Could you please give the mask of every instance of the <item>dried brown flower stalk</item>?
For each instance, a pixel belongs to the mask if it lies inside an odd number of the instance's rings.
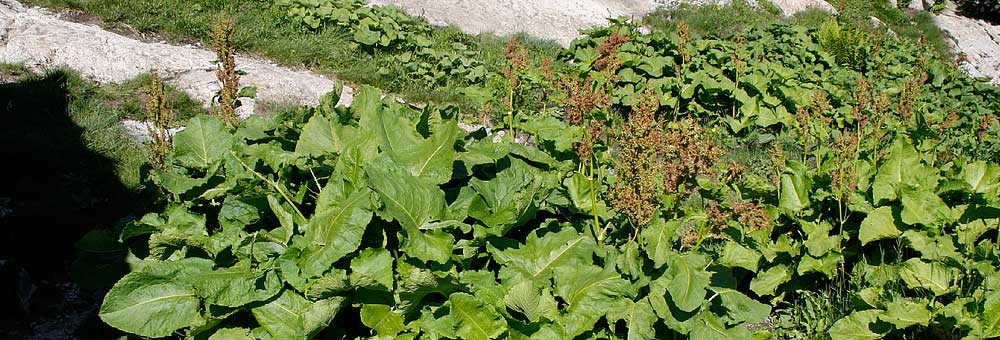
[[[575,77],[569,76],[568,75],[556,82],[556,87],[564,94],[560,101],[564,106],[565,110],[565,120],[572,125],[582,125],[587,115],[591,113],[594,109],[607,109],[610,105],[611,97],[605,90],[605,88],[598,83],[593,78],[588,77],[582,81]]]
[[[612,32],[610,36],[601,44],[597,47],[597,52],[600,56],[594,63],[595,69],[603,71],[610,74],[615,74],[622,65],[617,53],[621,46],[631,41],[631,37],[627,35]]]
[[[725,153],[722,148],[694,118],[686,118],[677,122],[676,126],[672,127],[665,135],[666,148],[665,152],[666,164],[664,168],[664,187],[669,192],[674,192],[680,184],[689,182],[700,176],[713,176],[717,175],[716,165]]]
[[[152,141],[148,144],[151,152],[151,163],[158,168],[162,169],[165,168],[165,157],[172,147],[172,138],[169,131],[170,125],[173,117],[173,113],[168,104],[165,93],[165,87],[163,81],[154,73],[151,78],[151,82],[145,87],[144,91],[146,95],[145,106],[148,116],[152,122],[152,126],[147,125],[147,130]]]
[[[899,97],[898,109],[904,120],[909,120],[912,114],[912,109],[914,104],[919,97],[922,86],[927,82],[928,74],[922,70],[919,70],[905,81],[902,87]]]
[[[232,18],[220,18],[213,23],[211,36],[212,38],[212,48],[216,52],[217,58],[218,68],[216,72],[217,78],[221,84],[221,88],[218,95],[218,106],[214,109],[214,113],[229,122],[234,122],[238,119],[235,111],[238,94],[240,87],[240,76],[236,67],[233,39],[235,32],[235,20]]]
[[[735,202],[732,208],[734,213],[737,217],[737,219],[741,225],[750,229],[751,230],[765,230],[773,228],[773,220],[763,205],[757,202],[746,202],[741,200]]]
[[[656,117],[660,101],[650,92],[646,92],[632,110],[627,120],[614,135],[617,147],[616,172],[619,179],[611,191],[613,197],[612,206],[627,215],[632,223],[638,228],[648,224],[659,208],[658,187],[659,177],[663,171],[663,158],[665,149],[663,131],[663,126]]]
[[[787,165],[785,156],[784,151],[784,145],[780,142],[774,142],[770,151],[770,155],[772,163],[773,169],[773,178],[772,178],[774,186],[780,186],[780,178],[785,169]]]

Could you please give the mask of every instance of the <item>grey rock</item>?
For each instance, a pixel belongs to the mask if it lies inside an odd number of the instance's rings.
[[[716,3],[722,5],[727,4],[730,0],[372,0],[373,4],[384,6],[395,6],[412,15],[422,16],[434,25],[453,25],[470,34],[493,33],[500,35],[508,35],[523,32],[542,38],[555,41],[567,47],[572,40],[580,36],[579,31],[591,27],[606,24],[608,18],[623,16],[639,19],[660,7],[673,7],[681,3],[704,4]],[[774,4],[781,8],[787,17],[810,8],[819,8],[836,14],[836,9],[824,0],[775,0]],[[754,0],[748,0],[749,4],[756,7],[760,5]]]
[[[493,33],[503,36],[524,32],[541,38],[553,40],[565,46],[578,36],[580,30],[608,23],[606,19],[621,16],[638,18],[657,9],[657,2],[653,0],[373,0],[374,5],[395,5],[410,14],[422,16],[432,23],[453,25],[470,34]]]
[[[874,16],[871,16],[870,19],[872,23],[873,26],[877,29],[884,28],[887,35],[893,38],[898,38],[898,36],[891,28],[884,24],[881,20]]]
[[[820,9],[834,14],[838,14],[837,10],[829,3],[823,0],[772,0],[773,4],[782,9],[786,17],[813,8]]]
[[[971,76],[989,78],[993,84],[1000,85],[1000,26],[981,20],[969,18],[957,14],[954,3],[949,3],[940,14],[934,16],[935,22],[947,35],[946,41],[952,48],[953,52],[965,56],[965,61],[959,66]]]

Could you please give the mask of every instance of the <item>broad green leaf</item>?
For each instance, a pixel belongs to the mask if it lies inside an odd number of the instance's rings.
[[[313,242],[319,245],[336,248],[338,256],[334,256],[334,261],[356,250],[360,244],[362,236],[372,218],[371,205],[371,192],[366,188],[362,188],[330,206],[318,206],[316,215],[310,218],[308,229],[309,236]]]
[[[393,281],[393,260],[392,256],[387,250],[379,248],[369,248],[360,252],[360,254],[351,261],[351,270],[350,279],[352,286],[359,287],[366,287],[390,291],[394,288]]]
[[[214,163],[221,160],[224,154],[232,147],[233,137],[227,130],[224,123],[218,119],[210,116],[200,115],[191,119],[184,131],[179,132],[174,138],[174,157],[183,166],[195,169],[207,169]]]
[[[478,195],[471,201],[469,208],[469,215],[485,224],[489,229],[491,235],[502,236],[509,230],[524,223],[534,217],[537,207],[534,199],[543,195],[544,185],[541,179],[542,174],[537,169],[518,159],[511,158],[510,167],[498,173],[496,177],[488,181],[477,179],[472,179],[469,184]]]
[[[921,224],[930,227],[942,226],[955,220],[950,209],[944,201],[936,194],[926,189],[906,185],[900,190],[903,209],[900,215],[902,222],[911,225]]]
[[[859,238],[863,245],[878,240],[895,238],[900,236],[903,233],[895,227],[895,218],[894,218],[890,207],[886,206],[875,209],[869,213],[867,217],[861,222],[859,233]]]
[[[250,310],[254,317],[261,326],[272,336],[277,339],[309,339],[328,326],[340,309],[345,299],[340,297],[311,302],[295,292],[285,289],[278,297],[268,303]]]
[[[497,338],[507,330],[507,325],[506,321],[498,312],[475,297],[465,293],[454,293],[449,298],[451,309],[450,316],[456,321],[457,327],[457,334],[460,339],[477,340],[487,340]]]
[[[494,256],[494,260],[513,271],[516,275],[524,279],[540,282],[552,277],[554,270],[561,266],[575,268],[591,264],[595,245],[592,239],[578,233],[572,228],[565,228],[557,233],[548,233],[540,237],[537,231],[529,234],[523,246],[501,251],[491,251]]]
[[[874,202],[878,205],[885,201],[890,201],[898,198],[897,193],[903,183],[916,186],[926,183],[930,178],[919,178],[925,176],[919,155],[907,138],[897,137],[890,148],[890,153],[885,161],[879,168],[872,185]],[[924,188],[929,191],[934,188]]]
[[[600,194],[595,194],[594,189],[593,181],[585,176],[578,172],[563,181],[564,185],[571,201],[578,212],[592,215],[595,207],[599,213],[605,209],[601,201],[595,202],[594,198]]]
[[[882,310],[866,310],[853,313],[837,321],[830,327],[828,333],[832,340],[844,340],[881,339],[884,335],[873,332],[869,326],[877,321],[878,316],[881,314]]]
[[[319,277],[332,268],[333,263],[340,259],[344,256],[344,251],[336,247],[328,246],[320,246],[313,243],[302,238],[295,238],[293,241],[293,246],[287,253],[289,256],[281,256],[286,260],[295,263],[295,268],[299,269],[304,276],[303,278]],[[294,252],[294,248],[302,253],[296,256],[290,256]],[[309,243],[306,245],[296,244],[296,242]],[[288,270],[283,268],[283,272]],[[287,276],[287,273],[282,274]]]
[[[335,125],[330,119],[323,115],[319,114],[315,114],[309,120],[303,128],[295,147],[295,153],[302,157],[338,154],[343,152],[345,144],[353,139],[346,131],[346,127]]]
[[[259,213],[257,208],[251,205],[241,201],[232,196],[228,196],[225,200],[219,212],[218,220],[223,229],[232,229],[241,230],[246,226],[255,222],[259,219]]]
[[[711,287],[709,288],[716,293],[721,301],[721,305],[726,309],[727,313],[722,316],[724,321],[731,324],[737,324],[747,322],[755,323],[764,321],[770,316],[771,310],[770,306],[759,302],[734,289]]]
[[[142,336],[155,338],[166,337],[183,328],[200,326],[206,322],[200,314],[201,302],[196,296],[194,287],[171,279],[138,272],[134,272],[125,276],[110,289],[99,311],[100,318],[107,324],[124,331]]]
[[[251,337],[249,329],[243,328],[222,328],[214,332],[207,340],[254,340],[254,337]]]
[[[267,300],[279,293],[282,285],[277,273],[272,270],[261,271],[244,267],[236,267],[232,268],[222,268],[183,276],[179,279],[195,287],[198,296],[203,298],[206,303],[228,307],[239,307],[254,302]]]
[[[444,264],[448,262],[454,249],[455,241],[452,234],[438,230],[428,230],[430,231],[409,233],[400,249],[407,254],[423,261],[433,261]]]
[[[397,271],[398,275],[396,293],[398,296],[397,302],[394,307],[407,315],[416,310],[424,306],[422,303],[424,298],[432,294],[440,294],[440,296],[448,296],[460,288],[456,278],[451,275],[444,276],[439,272],[434,272],[426,269],[410,266],[407,262],[403,261],[397,263]]]
[[[954,269],[940,263],[928,263],[916,258],[912,258],[905,262],[900,270],[899,275],[908,286],[913,289],[922,288],[929,290],[937,296],[941,296],[950,292],[956,287],[952,286],[953,279],[957,277],[959,273]]]
[[[416,124],[410,121],[403,116],[394,112],[386,112],[386,108],[381,101],[381,91],[365,84],[350,109],[360,118],[359,124],[362,130],[374,132],[377,138],[381,151],[392,156],[403,153],[406,148],[417,144],[421,138],[416,131]]]
[[[1000,337],[1000,291],[994,291],[991,295],[987,297],[983,308],[983,312],[980,318],[982,335],[987,338]]]
[[[893,324],[899,330],[915,325],[920,325],[927,326],[932,316],[930,311],[926,303],[910,298],[897,297],[896,299],[885,306],[886,311],[878,316],[879,320]]]
[[[629,241],[619,247],[616,251],[613,246],[606,246],[608,253],[617,253],[614,261],[609,256],[605,257],[606,261],[610,261],[615,263],[618,270],[621,274],[634,278],[642,278],[646,276],[642,269],[646,262],[640,252],[638,243],[634,241]]]
[[[974,248],[980,237],[990,230],[999,228],[998,227],[1000,220],[994,219],[990,220],[984,219],[979,219],[959,225],[956,231],[958,244],[968,248]]]
[[[372,26],[378,26],[378,23],[370,18],[365,18],[355,27],[353,36],[355,41],[363,45],[370,46],[377,44],[380,40],[381,35],[378,31],[374,31],[369,28]]]
[[[962,176],[974,192],[983,194],[996,193],[1000,186],[1000,166],[982,161],[977,161],[962,168]]]
[[[654,218],[653,222],[642,229],[642,234],[643,248],[648,256],[653,262],[656,268],[662,267],[674,253],[672,249],[673,242],[672,240],[677,230],[681,224],[680,220],[663,221],[663,218]]]
[[[762,296],[767,295],[774,295],[778,287],[782,284],[791,280],[791,273],[785,265],[779,265],[772,267],[762,273],[758,273],[752,280],[750,284],[750,289],[755,293]]]
[[[292,233],[295,229],[295,225],[294,218],[291,212],[286,209],[277,198],[272,195],[268,195],[267,198],[269,207],[274,215],[278,220],[281,226]],[[285,243],[289,241],[288,239],[284,239]]]
[[[550,143],[556,152],[572,152],[574,145],[582,139],[583,130],[581,126],[571,126],[561,119],[550,116],[545,116],[529,120],[523,124],[519,125],[520,130],[533,134],[540,143]]]
[[[807,240],[802,243],[806,248],[807,252],[814,257],[822,257],[830,252],[839,250],[841,238],[837,235],[830,235],[830,232],[833,231],[833,226],[829,223],[825,221],[815,222],[817,223],[800,220],[799,222],[807,236]]]
[[[731,267],[739,267],[744,268],[752,272],[757,272],[760,260],[762,256],[759,252],[745,247],[734,241],[728,241],[723,248],[719,261],[720,264]]]
[[[449,120],[434,127],[433,134],[426,139],[419,139],[416,144],[398,146],[396,152],[390,154],[397,165],[407,168],[413,176],[429,180],[437,184],[442,184],[451,180],[456,152],[454,146],[460,131],[455,120]]]
[[[645,298],[635,302],[626,299],[624,305],[608,313],[608,317],[611,321],[624,320],[627,330],[626,339],[631,340],[649,340],[656,339],[654,325],[659,319],[653,310],[647,299]]]
[[[311,300],[320,300],[333,297],[351,289],[352,287],[350,283],[349,277],[346,271],[341,269],[334,269],[311,282],[306,289],[302,289],[305,291],[305,296]]]
[[[954,239],[951,235],[931,236],[928,231],[910,230],[906,230],[903,234],[903,238],[906,240],[909,247],[921,253],[921,258],[927,260],[935,261],[949,259],[958,262],[965,262],[964,256],[959,252],[954,243]]]
[[[802,256],[798,264],[797,271],[798,275],[804,275],[813,272],[821,273],[832,279],[833,279],[836,274],[839,263],[843,260],[843,256],[841,254],[834,252],[830,252],[818,258],[808,255]]]
[[[454,339],[459,337],[456,333],[457,323],[455,319],[449,315],[437,315],[429,309],[425,309],[421,311],[419,319],[413,321],[409,323],[409,327],[414,330],[418,329],[432,339],[440,339],[445,338]]]
[[[584,265],[580,266],[564,266],[557,269],[555,280],[557,295],[563,299],[568,306],[566,312],[558,322],[562,328],[565,336],[571,338],[593,329],[594,324],[602,317],[625,301],[622,297],[631,297],[634,293],[629,282],[621,277],[613,268],[605,269],[591,265]]]
[[[666,288],[670,295],[672,300],[679,309],[686,312],[691,312],[699,308],[706,299],[706,289],[710,281],[711,275],[705,268],[707,265],[707,260],[704,256],[690,253],[682,255],[676,255],[670,259],[667,270],[662,277],[656,280],[667,280]]]
[[[779,207],[787,210],[793,213],[797,213],[808,207],[810,203],[811,180],[808,176],[806,167],[800,163],[794,161],[789,163],[789,167],[781,177],[781,190],[779,198]]]
[[[417,125],[389,107],[383,107],[381,103],[376,103],[373,98],[358,109],[361,116],[360,125],[363,130],[374,132],[379,142],[379,148],[393,163],[406,170],[413,176],[438,184],[442,184],[449,181],[452,176],[452,166],[455,159],[455,152],[454,145],[460,133],[456,120],[449,120],[436,124],[432,128],[431,135],[425,139],[417,133]],[[379,95],[378,90],[365,86],[362,90],[362,95],[369,99]]]
[[[407,173],[396,170],[392,171],[382,169],[375,167],[368,167],[366,170],[371,188],[379,194],[384,206],[383,214],[379,215],[391,220],[398,221],[408,234],[418,232],[421,228],[434,221],[440,220],[443,216],[446,209],[444,192],[433,183],[419,178],[414,177]]]
[[[723,339],[728,340],[747,339],[745,340],[753,339],[753,337],[748,329],[742,326],[727,328],[724,322],[718,317],[712,313],[701,313],[688,337],[693,340],[712,340]]]
[[[539,289],[531,280],[525,280],[511,287],[504,299],[505,304],[509,309],[521,314],[531,322],[539,322],[543,317],[553,321],[558,314],[558,306],[556,301],[547,287]]]
[[[688,334],[695,325],[695,323],[701,321],[692,313],[686,316],[684,312],[679,310],[670,300],[666,289],[669,281],[660,278],[649,283],[649,294],[648,299],[650,304],[655,312],[667,326],[669,328],[681,334]]]
[[[390,306],[374,304],[366,304],[362,306],[360,314],[361,320],[364,325],[374,330],[380,336],[385,336],[394,337],[405,330],[404,321],[403,316],[393,311]]]
[[[160,187],[175,195],[181,195],[196,187],[204,185],[212,178],[208,176],[201,178],[193,178],[170,171],[165,171],[157,168],[153,168],[150,173],[150,179]],[[209,171],[210,174],[215,172],[213,171]]]

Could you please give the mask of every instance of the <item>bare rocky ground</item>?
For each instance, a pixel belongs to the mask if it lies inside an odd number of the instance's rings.
[[[491,33],[506,35],[525,32],[538,37],[554,40],[566,47],[578,35],[580,30],[606,24],[608,18],[625,17],[640,18],[662,6],[673,6],[682,2],[695,3],[706,3],[715,0],[492,0],[488,1],[478,0],[372,0],[373,4],[397,6],[409,14],[424,17],[433,24],[441,26],[453,25],[470,34]],[[812,7],[834,12],[834,8],[828,3],[822,0],[773,0],[788,16]]]
[[[950,2],[940,14],[935,16],[935,22],[949,37],[948,42],[952,47],[953,51],[965,59],[958,66],[971,76],[989,78],[995,84],[1000,85],[1000,25],[992,24],[986,21],[969,18],[960,15],[956,10],[954,3]]]

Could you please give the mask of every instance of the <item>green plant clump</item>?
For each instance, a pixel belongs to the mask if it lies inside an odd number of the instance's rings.
[[[506,124],[460,130],[456,107],[411,108],[364,86],[351,108],[335,107],[337,90],[319,105],[267,118],[251,118],[232,128],[212,117],[195,117],[174,139],[174,149],[150,178],[164,196],[164,206],[103,237],[129,247],[132,271],[111,287],[100,310],[101,320],[128,333],[155,338],[175,335],[211,339],[403,338],[408,339],[743,339],[827,335],[833,339],[924,338],[991,338],[1000,336],[1000,166],[998,160],[1000,89],[969,77],[935,58],[928,46],[909,46],[863,34],[777,25],[744,30],[730,38],[694,38],[687,24],[642,35],[633,24],[618,18],[609,26],[590,30],[561,55],[565,68],[536,70],[515,43],[508,48],[504,90],[466,89],[480,95],[479,106],[499,104]],[[846,40],[866,44],[865,54],[838,61]],[[824,291],[843,299],[832,304],[818,293]]]
[[[425,20],[409,16],[395,7],[367,6],[366,0],[282,0],[275,3],[282,8],[287,8],[289,18],[314,30],[330,25],[344,28],[353,33],[353,41],[361,46],[375,50],[385,49],[402,52],[394,56],[392,62],[401,64],[409,77],[426,85],[437,85],[444,79],[451,77],[459,78],[471,83],[483,80],[487,74],[487,69],[466,44],[459,42],[443,45],[435,41],[432,35],[432,28]]]

